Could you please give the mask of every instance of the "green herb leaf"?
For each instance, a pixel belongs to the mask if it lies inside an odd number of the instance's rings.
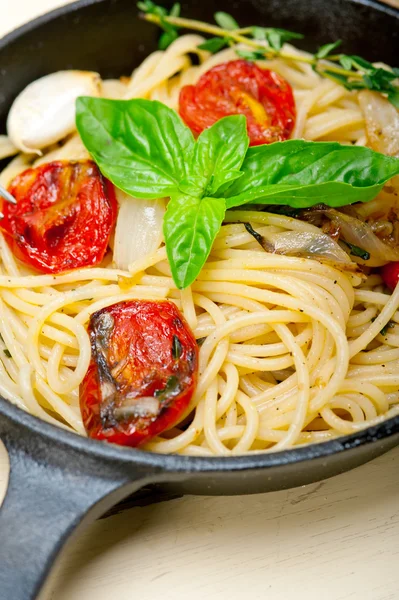
[[[201,199],[188,196],[177,196],[170,199],[165,216],[163,229],[168,258],[174,281],[180,290],[188,286],[196,279],[208,256],[215,238],[222,224],[225,213],[225,199],[205,198]]]
[[[214,13],[214,18],[216,23],[222,28],[231,31],[236,30],[234,29],[239,29],[239,26],[236,20],[229,14],[225,12],[221,11]]]
[[[186,178],[182,180],[179,184],[179,190],[182,194],[197,197],[202,197],[207,186],[208,181],[207,178],[201,175],[191,174]]]
[[[142,11],[145,13],[154,14],[161,17],[163,16],[167,16],[168,12],[167,11],[164,7],[157,5],[153,2],[150,0],[145,0],[137,3],[137,7]]]
[[[345,55],[341,55],[340,59],[339,60],[340,64],[347,70],[351,70],[352,68],[352,58],[349,56]]]
[[[172,7],[169,13],[169,16],[174,17],[179,17],[181,12],[181,7],[180,3],[176,2]]]
[[[3,350],[4,354],[9,358],[13,357],[12,356],[9,350],[7,348]]]
[[[246,119],[244,115],[236,115],[223,118],[207,129],[202,132],[197,141],[190,170],[192,174],[201,173],[206,181],[206,187],[200,195],[214,196],[223,185],[241,176],[240,169],[247,151],[249,142],[246,126]]]
[[[267,41],[267,28],[256,26],[251,27],[251,31],[253,38],[259,41]]]
[[[265,28],[256,26],[251,28],[251,32],[253,37],[257,40],[262,41],[267,41],[270,47],[278,51],[282,48],[283,44],[293,39],[302,39],[304,36],[301,34],[283,29],[277,28]]]
[[[351,255],[359,257],[363,259],[364,260],[369,260],[370,258],[370,253],[367,251],[357,246],[350,243],[345,240],[341,240],[341,242],[345,244],[349,249]]]
[[[118,187],[133,196],[146,198],[171,197],[164,220],[164,233],[167,253],[175,283],[181,289],[193,282],[206,260],[224,217],[226,208],[252,203],[290,206],[292,208],[305,208],[321,202],[334,207],[374,198],[388,180],[399,173],[399,159],[382,155],[364,147],[344,146],[334,142],[308,142],[300,139],[249,148],[245,116],[237,115],[223,118],[204,131],[195,142],[191,132],[175,112],[159,102],[139,99],[124,101],[102,99],[89,97],[77,100],[77,127],[84,143],[104,174]]]
[[[383,336],[385,336],[387,333],[388,328],[392,328],[395,327],[395,322],[393,321],[388,321],[386,325],[381,329],[380,334]]]
[[[304,35],[292,32],[283,29],[271,28],[267,28],[266,38],[270,46],[277,51],[281,50],[282,46],[287,42],[293,39],[303,39]]]
[[[382,155],[364,147],[344,146],[334,142],[311,142],[300,140],[292,140],[260,146],[249,147],[241,169],[243,175],[224,192],[227,208],[253,202],[269,204],[288,204],[292,207],[303,208],[322,203],[336,207],[359,201],[367,201],[373,199],[388,180],[399,173],[399,159]]]
[[[171,375],[168,379],[164,388],[159,390],[155,390],[154,397],[158,398],[162,401],[164,401],[179,394],[181,390],[180,382],[176,376]]]
[[[372,71],[375,69],[373,65],[368,61],[358,56],[354,55],[349,57],[351,60],[353,66],[360,70],[367,71],[371,70]]]
[[[185,126],[175,111],[156,101],[137,99],[126,101],[111,100],[91,97],[82,97],[77,100],[76,124],[83,142],[103,173],[107,177],[119,188],[131,195],[143,198],[154,198],[168,196],[178,192],[179,182],[188,176],[188,169],[194,149],[194,138],[189,128]]]
[[[389,102],[399,110],[399,89],[395,90],[388,93],[388,98]]]
[[[323,71],[317,71],[317,72],[322,74],[325,76],[327,76],[346,88],[347,89],[352,89],[351,87],[352,83],[348,81],[348,76],[338,73],[334,73],[336,72],[326,69],[321,70]]]
[[[173,335],[172,348],[172,356],[174,360],[178,360],[181,356],[182,352],[182,345],[178,337],[179,336]]]
[[[197,49],[208,51],[212,53],[216,53],[217,52],[223,48],[228,44],[228,40],[225,38],[220,38],[214,37],[197,46],[199,48]]]
[[[294,218],[297,218],[301,212],[301,209],[295,208],[293,208],[287,205],[275,205],[277,206],[269,205],[266,210],[270,213],[274,214],[278,214]]]
[[[168,48],[171,44],[173,42],[177,39],[179,35],[177,31],[173,29],[173,30],[169,31],[165,31],[163,34],[162,33],[159,39],[158,44],[159,49],[164,50]]]
[[[338,40],[335,42],[329,43],[324,45],[319,48],[315,55],[316,59],[322,59],[327,57],[332,51],[336,49],[342,44],[342,40]]]
[[[391,83],[391,82],[397,78],[395,74],[385,69],[377,68],[369,71],[362,77],[367,87],[372,90],[385,92],[388,91],[395,91]]]
[[[265,57],[266,48],[265,51],[259,50],[260,51],[255,50],[251,50],[239,49],[239,48],[235,50],[235,51],[237,55],[246,60],[250,61],[263,60]]]

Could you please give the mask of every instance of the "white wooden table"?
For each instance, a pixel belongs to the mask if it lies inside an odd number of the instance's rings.
[[[52,586],[47,600],[188,600],[395,600],[399,599],[399,448],[377,460],[352,472],[321,483],[293,490],[249,497],[220,498],[192,497],[135,509],[93,524],[64,554],[60,571]],[[42,12],[63,4],[65,0],[0,0],[0,35]],[[0,448],[0,494],[4,494],[8,467],[5,453]]]

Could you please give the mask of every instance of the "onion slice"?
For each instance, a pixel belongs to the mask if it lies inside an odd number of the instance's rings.
[[[399,247],[391,246],[380,239],[374,232],[370,224],[364,222],[357,218],[328,207],[324,209],[318,208],[312,210],[324,215],[338,228],[342,239],[368,252],[372,258],[378,259],[385,262],[394,261],[399,261]]]
[[[286,255],[310,258],[328,263],[344,270],[350,270],[357,271],[357,265],[352,262],[348,254],[341,248],[337,242],[326,234],[321,232],[299,231],[292,231],[277,233],[269,233],[265,236],[255,231],[249,223],[244,223],[246,229],[267,252]]]
[[[153,200],[141,199],[135,198],[116,188],[116,194],[119,206],[119,210],[116,227],[114,246],[114,261],[119,269],[127,270],[130,265],[137,260],[153,253],[157,250],[162,242],[163,238],[162,228],[165,211],[165,202],[164,198]]]

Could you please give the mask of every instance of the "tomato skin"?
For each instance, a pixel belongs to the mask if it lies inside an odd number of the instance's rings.
[[[287,140],[293,130],[296,114],[295,103],[291,86],[283,78],[273,71],[262,69],[254,64],[244,60],[234,60],[216,66],[202,75],[196,85],[191,85],[183,87],[180,93],[179,104],[179,111],[180,115],[193,132],[198,134],[225,116],[237,114],[244,114],[247,119],[247,128],[251,146]]]
[[[122,445],[135,447],[144,443],[176,423],[187,407],[196,387],[198,367],[198,348],[195,338],[176,306],[170,301],[133,300],[118,303],[103,309],[92,315],[88,329],[91,343],[92,355],[88,371],[80,387],[80,404],[84,425],[90,437]],[[147,414],[140,413],[140,399],[154,402],[156,396],[157,409]],[[139,412],[124,414],[126,407],[130,408],[132,402],[138,402]],[[173,379],[173,383],[169,391],[167,386]]]
[[[387,287],[388,287],[392,290],[394,289],[399,281],[399,262],[391,262],[381,267],[380,272],[383,280]]]
[[[13,252],[21,261],[44,273],[58,273],[69,270],[99,264],[105,255],[111,231],[115,224],[117,212],[117,203],[113,185],[102,176],[96,164],[90,160],[82,161],[54,161],[35,168],[28,169],[14,179],[9,186],[9,191],[17,199],[17,205],[3,203],[4,218],[1,222],[2,229]]]

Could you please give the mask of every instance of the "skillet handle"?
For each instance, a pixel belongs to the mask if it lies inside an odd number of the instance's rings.
[[[10,479],[5,499],[0,511],[0,597],[9,600],[37,600],[55,560],[72,533],[80,526],[99,517],[112,506],[155,478],[146,473],[125,472],[114,465],[109,465],[89,456],[55,441],[49,441],[13,426],[12,422],[7,424],[11,427],[6,428],[2,419],[0,425],[0,435],[9,453],[10,465]]]

